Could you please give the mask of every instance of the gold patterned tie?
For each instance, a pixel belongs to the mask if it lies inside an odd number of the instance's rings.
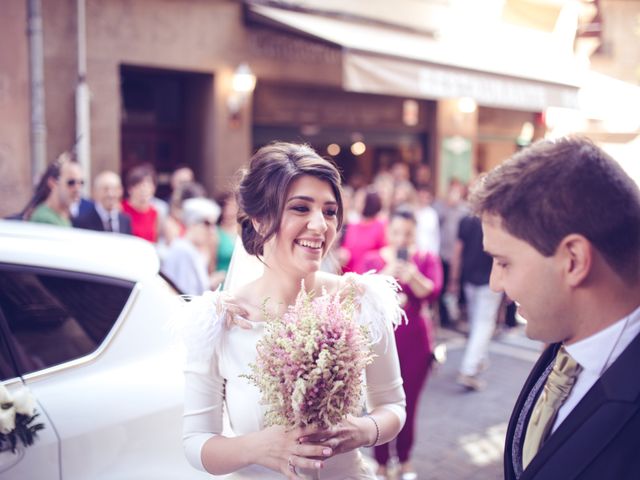
[[[549,434],[555,421],[559,409],[570,393],[582,368],[568,353],[563,345],[558,352],[552,370],[547,379],[542,392],[539,396],[534,407],[527,427],[523,449],[523,468],[526,468],[534,457]]]

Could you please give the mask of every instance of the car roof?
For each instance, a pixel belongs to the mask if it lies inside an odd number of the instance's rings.
[[[0,220],[0,263],[35,266],[95,274],[134,281],[138,281],[158,273],[160,265],[154,246],[149,242],[133,236],[62,227],[14,220]]]

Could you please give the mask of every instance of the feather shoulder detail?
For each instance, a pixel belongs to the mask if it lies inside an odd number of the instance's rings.
[[[223,294],[219,288],[217,291],[210,291],[198,296],[182,296],[178,310],[174,316],[174,328],[186,348],[186,369],[199,373],[208,373],[214,353],[219,349],[224,328],[225,309],[223,299]]]
[[[360,311],[358,319],[360,323],[366,325],[369,329],[372,343],[386,342],[390,332],[401,324],[408,322],[404,310],[400,307],[398,293],[402,288],[392,276],[376,274],[373,270],[362,275],[351,273],[345,274],[345,280],[357,287]]]

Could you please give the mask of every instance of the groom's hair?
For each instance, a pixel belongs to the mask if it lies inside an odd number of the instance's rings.
[[[333,163],[319,156],[309,145],[275,142],[258,150],[252,157],[248,168],[244,172],[237,192],[238,220],[241,226],[241,235],[244,247],[250,255],[262,256],[264,244],[278,233],[289,187],[293,181],[302,176],[308,175],[326,182],[330,185],[338,205],[337,218],[339,231],[343,220],[343,207],[340,174]],[[260,224],[260,232],[256,231],[252,220],[257,220]]]
[[[640,275],[640,192],[637,185],[612,158],[585,137],[566,137],[558,140],[542,140],[521,151],[480,179],[471,195],[471,202],[477,214],[498,215],[504,229],[512,235],[525,241],[545,256],[552,256],[563,238],[570,234],[580,234],[589,240],[621,278],[631,283],[637,282]]]

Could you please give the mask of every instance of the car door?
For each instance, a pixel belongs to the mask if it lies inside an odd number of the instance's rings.
[[[69,462],[91,467],[91,459],[81,455],[69,454],[67,445],[69,430],[81,425],[83,429],[91,431],[96,414],[91,403],[78,404],[77,399],[83,388],[83,383],[78,377],[87,371],[86,365],[91,364],[96,351],[110,332],[131,294],[134,283],[74,272],[22,265],[0,264],[0,307],[3,312],[4,334],[13,359],[12,367],[21,378],[12,381],[14,390],[22,382],[38,400],[39,411],[46,424],[41,436],[32,446],[14,453],[2,453],[7,473],[17,480],[47,478],[93,478],[68,475]],[[42,452],[42,459],[35,454]]]
[[[22,480],[34,478],[60,479],[59,442],[56,432],[46,412],[35,398],[36,404],[35,408],[38,415],[34,422],[43,424],[44,428],[38,432],[35,442],[29,446],[25,446],[19,443],[15,451],[8,450],[0,452],[0,477],[4,480]],[[19,375],[16,357],[19,353],[7,327],[6,319],[0,306],[0,383],[12,394],[24,387],[23,381]]]
[[[140,283],[76,271],[0,263],[0,307],[4,309],[9,332],[18,351],[15,368],[56,427],[47,428],[59,438],[59,473],[41,475],[41,466],[30,463],[16,479],[62,478],[66,480],[110,480],[130,478],[150,480],[210,478],[190,467],[183,455],[181,441],[183,375],[181,369],[181,353],[173,344],[174,336],[166,325],[176,295],[160,277],[154,275]]]

